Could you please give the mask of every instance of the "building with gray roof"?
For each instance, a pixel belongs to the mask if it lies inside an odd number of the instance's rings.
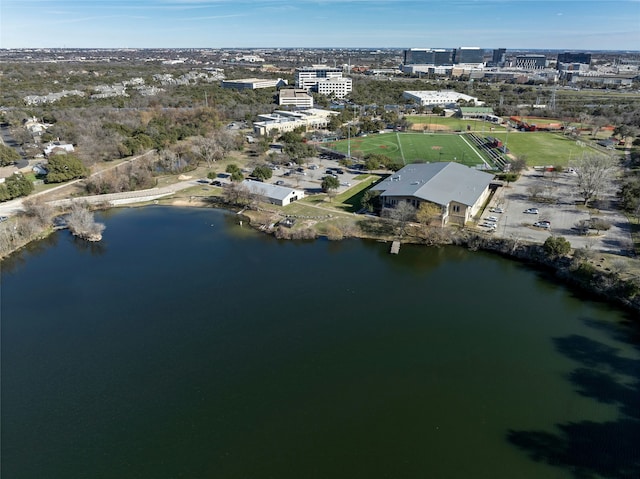
[[[470,168],[455,162],[439,162],[435,163],[413,164],[406,166],[373,187],[372,191],[380,191],[383,207],[394,207],[400,202],[405,201],[417,208],[424,202],[432,203],[441,207],[442,214],[441,218],[443,226],[447,224],[455,224],[463,226],[480,212],[490,193],[490,185],[493,180],[493,175],[488,173]]]
[[[285,206],[295,201],[304,197],[304,191],[282,186],[251,180],[244,180],[241,184],[247,187],[250,193],[258,197],[260,201],[281,206]]]

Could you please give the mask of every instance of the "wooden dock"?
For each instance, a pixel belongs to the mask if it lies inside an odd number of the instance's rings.
[[[393,241],[390,252],[392,254],[398,254],[400,249],[400,242],[398,241]]]

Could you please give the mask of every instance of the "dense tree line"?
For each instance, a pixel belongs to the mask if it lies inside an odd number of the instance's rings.
[[[16,173],[11,176],[6,178],[4,182],[0,184],[0,201],[7,201],[22,196],[26,196],[32,192],[34,188],[33,183],[23,175],[19,173]]]
[[[0,167],[10,165],[15,163],[20,160],[20,156],[15,149],[0,143]]]
[[[640,172],[635,172],[624,177],[618,195],[622,209],[629,213],[633,214],[640,219]]]
[[[57,155],[54,155],[49,158],[47,165],[48,172],[45,181],[48,183],[60,183],[74,179],[83,178],[88,175],[88,168],[84,166],[80,159],[74,155],[66,154],[61,154]]]
[[[156,180],[154,176],[155,162],[148,158],[142,158],[133,162],[129,162],[112,169],[105,171],[93,176],[86,181],[86,189],[89,194],[105,194],[153,188],[156,184]]]

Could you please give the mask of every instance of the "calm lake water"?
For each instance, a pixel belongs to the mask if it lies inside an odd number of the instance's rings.
[[[637,332],[625,325],[630,316],[609,306],[586,299],[517,263],[464,249],[403,246],[398,256],[388,254],[389,244],[367,241],[284,242],[239,226],[234,215],[220,211],[155,207],[109,211],[101,220],[107,224],[103,242],[94,246],[75,240],[64,230],[3,262],[1,280],[2,478],[25,478],[505,478],[640,477],[640,350]]]

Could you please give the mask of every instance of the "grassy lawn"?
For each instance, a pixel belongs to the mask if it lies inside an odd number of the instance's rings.
[[[357,212],[360,208],[360,200],[367,189],[372,185],[382,179],[379,175],[364,175],[364,178],[357,182],[350,188],[330,200],[326,194],[319,194],[306,197],[283,208],[282,212],[286,214],[308,216],[320,216],[330,214],[344,214]]]
[[[567,166],[570,161],[578,159],[584,154],[595,153],[599,153],[598,151],[587,146],[581,146],[578,142],[559,133],[539,132],[521,132],[512,130],[509,134],[500,132],[492,134],[497,138],[501,139],[507,146],[513,155],[520,156],[525,156],[528,165],[533,166],[556,165]]]
[[[296,216],[319,217],[330,215],[338,215],[347,214],[339,208],[340,205],[335,200],[330,203],[326,195],[314,195],[292,203],[282,208],[281,210],[283,214]]]
[[[365,192],[368,188],[382,179],[381,177],[375,175],[371,175],[360,181],[352,187],[334,198],[333,202],[341,205],[340,208],[348,212],[356,212],[360,210],[361,206],[360,201]]]
[[[365,136],[351,140],[351,152],[364,156],[369,153],[378,153],[386,155],[399,164],[407,164],[417,162],[455,161],[472,166],[481,163],[477,150],[464,141],[458,134],[391,133]],[[342,140],[331,144],[329,146],[344,153],[348,152],[348,140]]]

